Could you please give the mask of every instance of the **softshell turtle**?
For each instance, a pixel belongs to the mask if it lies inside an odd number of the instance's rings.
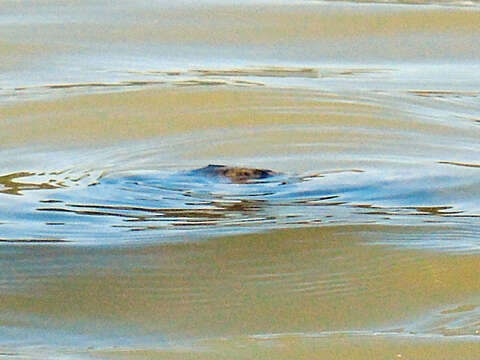
[[[224,179],[236,184],[244,184],[252,180],[263,179],[271,177],[280,174],[272,170],[266,169],[251,168],[243,167],[235,167],[223,165],[218,165],[210,164],[208,166],[193,170],[187,173],[190,175],[199,175],[209,177],[214,177]]]

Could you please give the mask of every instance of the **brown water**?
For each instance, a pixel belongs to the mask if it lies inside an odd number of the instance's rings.
[[[248,1],[238,5],[231,1],[180,2],[148,1],[5,1],[0,2],[0,357],[11,359],[478,359],[480,355],[480,145],[480,14],[477,1],[396,4],[307,1],[290,2]],[[239,185],[190,171],[210,164],[259,167],[278,171],[274,177]]]

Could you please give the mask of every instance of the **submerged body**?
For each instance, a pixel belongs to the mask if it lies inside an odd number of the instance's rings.
[[[191,171],[190,174],[199,175],[222,178],[236,184],[243,184],[248,182],[252,180],[263,179],[271,177],[277,175],[278,173],[272,170],[266,169],[251,168],[241,167],[234,167],[223,165],[211,165]]]

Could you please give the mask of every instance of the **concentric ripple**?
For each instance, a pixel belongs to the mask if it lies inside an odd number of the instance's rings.
[[[404,174],[392,171],[386,176],[385,171],[353,169],[343,169],[306,174],[282,173],[263,179],[253,180],[243,184],[230,183],[226,178],[206,176],[201,172],[183,170],[167,171],[143,171],[137,170],[107,174],[98,170],[96,176],[87,172],[57,171],[39,173],[27,172],[12,173],[0,177],[2,198],[2,216],[0,224],[2,242],[67,242],[105,243],[123,241],[155,241],[177,238],[187,231],[192,235],[231,233],[265,229],[318,225],[341,224],[440,225],[450,226],[467,223],[480,214],[477,198],[458,196],[463,192],[467,193],[480,185],[476,177],[468,176],[476,168],[462,167],[453,173],[452,167],[433,163],[429,172]],[[477,242],[468,237],[468,248],[478,248]]]

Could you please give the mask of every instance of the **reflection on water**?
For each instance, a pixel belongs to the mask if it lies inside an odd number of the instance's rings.
[[[480,164],[475,164],[463,163],[447,161],[442,161],[438,163],[451,165],[467,167],[478,168],[480,168]]]
[[[15,359],[383,359],[479,359],[480,289],[478,270],[480,247],[480,132],[479,1],[392,1],[387,4],[316,1],[180,1],[21,1],[0,1],[0,305],[0,358]],[[249,180],[241,173],[211,171],[210,164],[270,169]]]
[[[6,142],[25,136],[32,142],[50,141],[63,142],[73,138],[81,150],[24,149],[21,154],[5,148],[2,162],[8,171],[1,178],[0,225],[2,241],[63,241],[102,244],[120,242],[166,241],[188,234],[192,236],[256,231],[275,228],[319,225],[372,223],[396,225],[433,224],[469,228],[480,215],[478,192],[478,130],[466,116],[479,106],[466,102],[446,107],[436,99],[406,92],[403,97],[373,93],[368,98],[352,93],[343,96],[309,90],[242,89],[201,89],[203,90],[156,89],[114,94],[99,94],[54,101],[39,101],[7,107],[7,113],[14,119],[29,118],[32,126],[20,134],[6,131]],[[211,162],[270,168],[276,172],[274,176],[238,184],[192,169],[204,166]],[[454,248],[446,236],[444,244],[438,237],[426,239],[421,247],[470,250],[479,249],[474,235],[460,238]],[[94,143],[101,138],[147,137],[147,133],[160,135],[154,139],[93,147],[87,150],[83,142]],[[66,121],[72,126],[50,131]],[[457,121],[450,121],[451,110],[456,109]],[[391,108],[409,105],[406,112]],[[420,245],[412,240],[408,244]]]
[[[17,202],[23,204],[10,213],[4,213],[2,219],[3,241],[53,241],[80,241],[90,243],[100,243],[174,238],[180,234],[210,234],[275,228],[348,223],[353,224],[364,224],[368,223],[409,225],[428,224],[463,225],[480,216],[475,190],[480,185],[472,171],[432,175],[421,174],[410,177],[392,173],[389,180],[385,172],[353,170],[329,171],[306,175],[275,173],[263,179],[254,179],[240,183],[233,183],[227,178],[201,170],[161,173],[153,171],[134,174],[103,175],[96,179],[86,175],[75,178],[71,172],[58,172],[47,182],[34,183],[25,181],[30,178],[41,178],[47,174],[19,173],[2,177],[5,194],[22,196],[8,199],[8,205]],[[465,238],[464,243],[477,250],[480,244]],[[467,199],[457,195],[460,191],[471,194]],[[34,199],[30,199],[31,190],[36,190]],[[14,178],[26,179],[22,183]],[[431,174],[436,167],[432,164]]]
[[[24,182],[16,179],[27,178],[37,174],[29,172],[19,172],[17,173],[9,174],[0,176],[0,193],[15,195],[22,195],[22,192],[28,190],[53,189],[57,188],[61,185],[53,184],[54,181],[50,181],[46,183],[32,183]]]
[[[237,352],[246,359],[265,340],[276,346],[263,349],[275,357],[286,350],[282,343],[291,340],[294,355],[309,343],[324,355],[329,343],[342,339],[362,354],[376,342],[385,342],[398,349],[412,341],[411,346],[427,346],[423,339],[445,348],[449,354],[464,350],[467,354],[478,354],[478,297],[479,279],[476,275],[478,255],[455,255],[392,249],[387,246],[365,246],[365,241],[380,240],[390,232],[406,239],[415,234],[426,237],[442,228],[364,225],[294,229],[238,236],[220,237],[198,242],[188,241],[137,247],[39,247],[11,246],[3,250],[2,263],[6,264],[0,279],[4,285],[0,298],[3,309],[15,309],[16,317],[3,312],[2,321],[14,328],[26,327],[25,335],[34,338],[40,329],[49,329],[62,335],[63,343],[74,342],[73,352],[109,352],[112,345],[122,346],[112,352],[142,357],[141,351],[151,349],[160,359],[173,344],[175,353],[191,352],[191,357],[202,356],[204,350],[218,352],[223,357],[234,358]],[[122,339],[128,333],[128,341],[120,343],[108,331]],[[54,338],[41,341],[52,347]],[[19,350],[29,352],[28,347],[18,345]],[[454,341],[455,336],[462,336],[462,341]],[[386,353],[379,351],[378,358]]]
[[[0,345],[7,357],[56,359],[61,356],[140,359],[159,358],[250,358],[254,355],[275,358],[353,358],[403,356],[426,358],[432,354],[475,359],[478,353],[478,279],[479,226],[478,127],[472,119],[478,106],[470,96],[455,97],[455,102],[405,91],[327,92],[303,89],[173,88],[84,95],[62,99],[12,104],[4,108],[10,121],[29,121],[29,128],[17,133],[4,124],[0,185],[0,238],[1,242]],[[213,163],[274,169],[271,177],[239,183],[195,169]],[[21,139],[41,146],[14,147]]]

